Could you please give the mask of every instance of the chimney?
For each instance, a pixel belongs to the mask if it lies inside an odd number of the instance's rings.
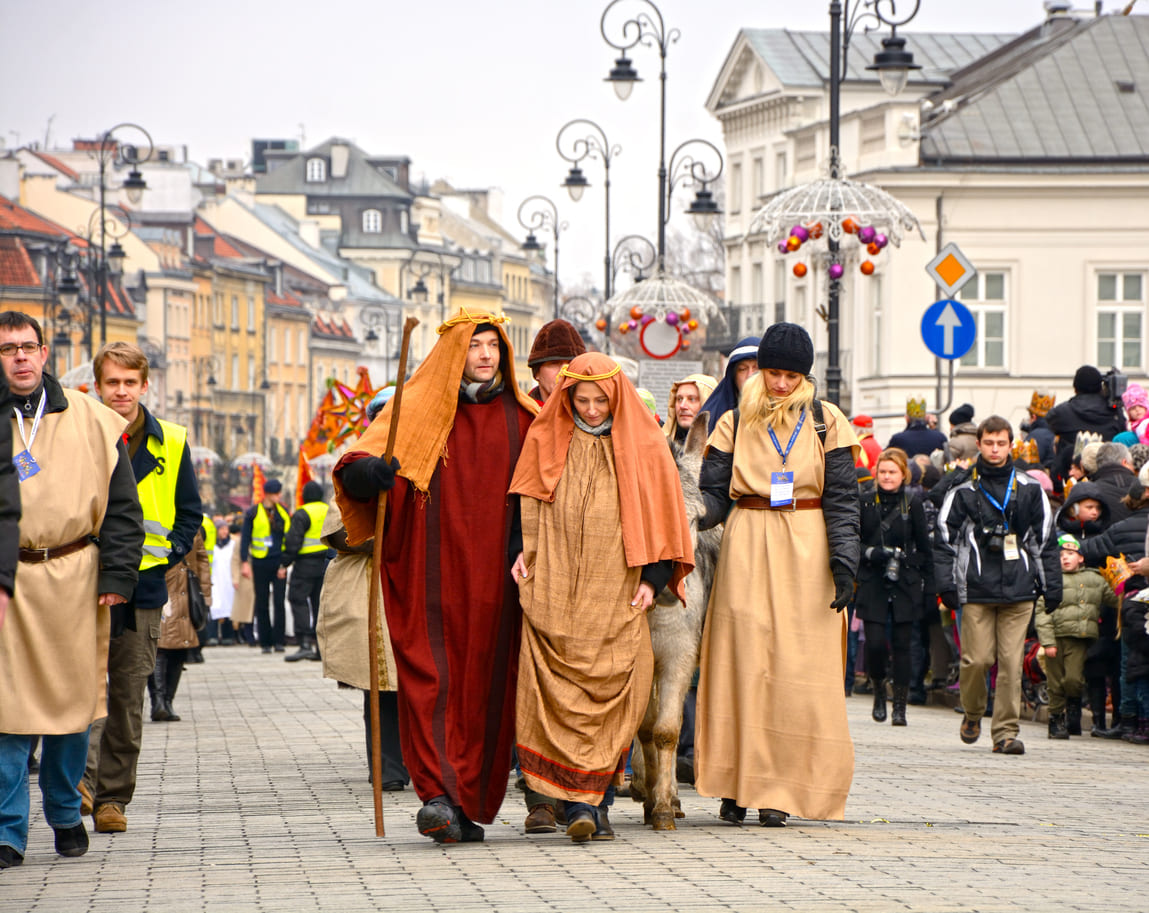
[[[1047,23],[1055,20],[1072,18],[1072,4],[1067,0],[1045,0],[1044,5]]]

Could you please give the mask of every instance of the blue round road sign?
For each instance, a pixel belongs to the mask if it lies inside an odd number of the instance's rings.
[[[921,334],[926,347],[936,356],[947,359],[962,358],[974,344],[976,337],[976,321],[970,310],[956,300],[944,299],[933,303],[924,313],[921,323]]]

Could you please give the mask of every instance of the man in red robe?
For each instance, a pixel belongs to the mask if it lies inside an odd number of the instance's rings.
[[[511,345],[502,329],[503,317],[463,310],[439,328],[440,340],[405,386],[394,449],[397,466],[382,460],[394,399],[335,468],[336,493],[352,546],[373,536],[378,493],[394,485],[387,500],[381,571],[383,601],[397,669],[401,748],[414,788],[424,804],[417,817],[418,831],[440,843],[482,841],[484,832],[477,822],[492,822],[504,798],[513,744],[521,613],[509,561],[521,548],[521,535],[508,489],[525,433],[538,407],[516,386]]]

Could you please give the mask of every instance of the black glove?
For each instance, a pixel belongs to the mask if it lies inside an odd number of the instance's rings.
[[[943,606],[948,609],[956,612],[960,607],[957,591],[952,590],[939,592],[938,596]]]
[[[127,630],[136,631],[135,610],[134,600],[110,606],[110,635],[112,639],[119,637]]]
[[[854,578],[849,572],[841,569],[834,569],[833,574],[835,586],[835,597],[830,607],[840,613],[846,606],[854,593]]]
[[[1048,597],[1045,597],[1045,606],[1044,611],[1047,615],[1053,612],[1061,605],[1061,600],[1053,600]]]
[[[864,554],[867,560],[875,564],[880,564],[885,563],[892,554],[893,551],[883,546],[866,547]]]
[[[340,471],[340,479],[344,489],[352,498],[362,501],[369,501],[381,492],[390,490],[394,485],[395,475],[400,467],[398,460],[393,457],[390,465],[380,457],[366,457],[349,464]]]

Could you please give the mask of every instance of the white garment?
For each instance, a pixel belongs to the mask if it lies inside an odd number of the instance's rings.
[[[212,595],[211,616],[212,620],[230,618],[234,599],[235,587],[232,581],[231,572],[233,552],[236,546],[236,539],[232,535],[225,544],[217,544],[214,550],[212,569]]]

